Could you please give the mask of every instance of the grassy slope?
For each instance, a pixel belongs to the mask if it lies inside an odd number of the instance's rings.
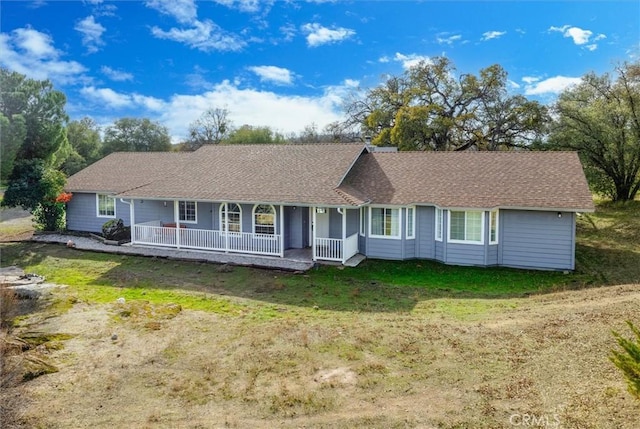
[[[27,413],[29,423],[65,427],[65,422],[100,427],[129,424],[141,427],[203,427],[223,415],[230,427],[262,426],[351,427],[506,427],[510,411],[560,416],[566,427],[634,427],[628,422],[635,414],[618,375],[605,356],[614,343],[608,334],[611,328],[624,332],[623,319],[637,316],[637,306],[626,298],[633,288],[623,291],[592,290],[556,296],[546,292],[617,283],[637,283],[640,278],[639,203],[619,207],[600,205],[597,213],[579,219],[576,274],[447,266],[427,261],[388,262],[371,260],[356,269],[323,267],[303,275],[238,267],[231,268],[158,259],[79,252],[60,246],[27,243],[2,246],[2,265],[16,264],[70,287],[55,294],[57,304],[53,321],[73,320],[87,312],[88,333],[61,322],[57,330],[77,329],[80,333],[57,358],[64,370],[29,383],[26,396],[35,395],[43,405]],[[318,383],[318,370],[344,369],[355,378]],[[105,340],[115,329],[127,339],[117,348],[125,361],[115,361]],[[175,314],[169,303],[204,312]],[[79,402],[81,415],[63,406],[63,401]],[[24,319],[22,329],[42,329],[30,319]],[[127,398],[149,398],[136,408]],[[127,298],[126,309],[112,303],[119,297]],[[53,419],[50,412],[59,406],[67,410]],[[101,326],[99,313],[106,311],[110,317]]]

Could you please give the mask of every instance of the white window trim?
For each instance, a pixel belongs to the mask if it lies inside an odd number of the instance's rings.
[[[500,212],[498,208],[497,210],[493,210],[489,212],[489,244],[498,244],[499,242],[499,234]],[[491,215],[492,213],[496,213],[495,222],[495,240],[491,240]]]
[[[223,214],[223,210],[225,206],[223,202],[220,206],[219,211],[220,231],[225,233],[228,232],[226,229],[223,229],[223,226],[225,226],[225,215]],[[234,203],[227,203],[227,206],[232,204],[236,205],[239,209],[240,218],[240,222],[239,225],[240,229],[238,232],[234,231],[230,232],[233,234],[234,233],[242,233],[243,231],[242,212],[242,207],[240,204]]]
[[[435,240],[441,242],[443,241],[443,233],[444,227],[443,222],[444,218],[443,213],[444,213],[443,209],[436,207],[435,210],[435,221],[434,230]],[[440,233],[438,236],[438,227],[440,227]],[[438,218],[438,213],[440,214],[439,219]]]
[[[252,210],[252,230],[253,234],[272,235],[270,234],[260,233],[256,233],[256,224],[255,220],[256,210],[257,207],[262,205],[271,207],[273,211],[273,225],[274,231],[273,236],[278,235],[277,224],[278,217],[278,213],[274,206],[270,204],[255,204]]]
[[[485,211],[475,210],[453,210],[454,211],[460,211],[465,213],[465,224],[466,222],[466,213],[471,212],[477,212],[481,213],[481,217],[480,224],[481,228],[480,233],[480,241],[464,240],[458,240],[450,238],[451,232],[451,210],[447,210],[448,215],[447,239],[447,243],[467,244],[474,245],[484,245],[485,223]]]
[[[178,219],[181,224],[197,224],[198,222],[198,205],[197,201],[187,200],[179,200],[178,203]],[[182,214],[180,211],[180,204],[181,202],[185,203],[185,209],[186,207],[186,203],[194,203],[195,207],[194,208],[195,220],[191,221],[192,220],[183,220],[179,218]]]
[[[416,235],[416,207],[414,206],[410,206],[405,209],[406,223],[406,238],[409,239],[415,239]],[[409,226],[410,224],[408,215],[410,210],[412,210],[413,214],[411,221],[412,230],[412,234],[410,236],[409,233]]]
[[[371,238],[385,239],[400,240],[402,239],[402,212],[401,208],[396,207],[382,206],[369,206],[368,224],[368,228],[369,236]],[[385,209],[398,210],[398,235],[393,236],[381,235],[377,235],[372,233],[372,209]]]
[[[116,214],[117,206],[115,198],[107,194],[96,194],[96,217],[101,218],[107,218],[111,219],[116,218]],[[112,215],[104,215],[100,214],[100,196],[106,197],[109,198],[113,200],[114,214]]]
[[[360,217],[359,234],[364,237],[366,233],[366,229],[364,220],[365,220],[366,207],[361,207],[360,210]]]

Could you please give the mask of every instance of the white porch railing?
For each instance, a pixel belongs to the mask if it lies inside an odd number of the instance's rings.
[[[315,237],[315,258],[318,259],[342,262],[343,263],[353,256],[358,253],[358,234],[356,233],[343,240],[342,239],[324,238]]]
[[[132,243],[137,244],[171,247],[176,247],[203,250],[223,251],[281,256],[280,235],[240,233],[209,230],[186,228],[179,228],[177,232],[175,227],[162,227],[159,221],[154,221],[134,225],[132,229]]]

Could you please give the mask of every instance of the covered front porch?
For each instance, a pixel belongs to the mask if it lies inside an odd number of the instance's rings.
[[[284,257],[286,252],[297,249],[308,249],[313,261],[334,261],[344,263],[358,253],[358,209],[235,203],[169,200],[130,200],[131,232],[131,244],[136,245],[192,250]]]

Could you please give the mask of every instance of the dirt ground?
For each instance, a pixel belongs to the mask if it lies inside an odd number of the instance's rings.
[[[102,305],[77,302],[64,314],[38,313],[23,321],[17,331],[68,334],[72,337],[43,352],[58,371],[3,390],[1,400],[14,404],[16,427],[74,428],[276,428],[405,428],[498,428],[535,427],[592,428],[640,428],[640,404],[627,393],[623,377],[607,358],[611,349],[617,347],[610,330],[629,336],[624,320],[640,321],[640,285],[623,285],[505,300],[501,310],[462,318],[435,311],[443,306],[454,305],[456,300],[424,301],[409,313],[363,313],[319,311],[311,316],[283,313],[281,317],[263,320],[125,302]],[[64,289],[53,295],[64,298]]]
[[[34,227],[33,229],[32,217],[30,213],[20,208],[12,208],[0,207],[0,242],[20,241],[29,239],[33,235]]]

